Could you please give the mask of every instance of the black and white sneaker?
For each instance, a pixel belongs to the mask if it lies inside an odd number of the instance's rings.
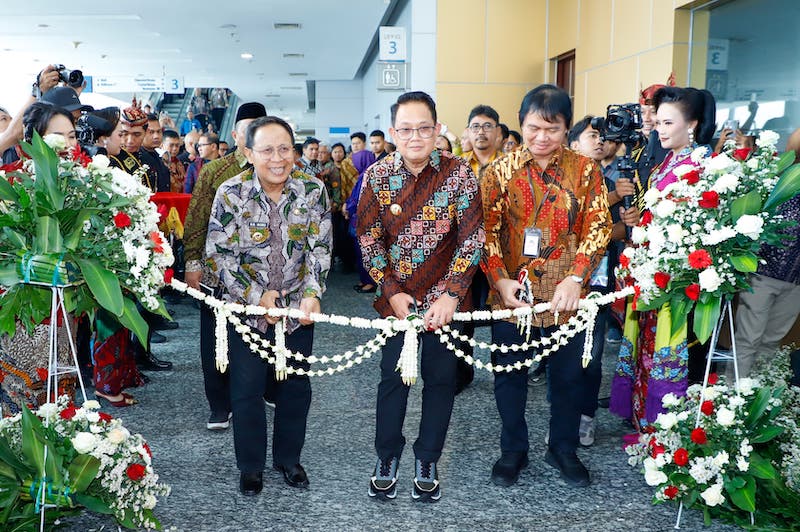
[[[391,500],[395,498],[397,494],[397,473],[399,461],[395,456],[385,460],[378,459],[372,476],[371,476],[368,493],[370,497],[382,500]]]
[[[212,413],[207,423],[207,430],[224,430],[228,429],[230,425],[230,421],[232,417],[232,413],[228,412],[227,413],[223,412],[224,413]]]
[[[415,465],[415,477],[413,481],[412,495],[412,499],[417,502],[437,502],[441,497],[441,487],[438,478],[437,468],[435,462],[427,462],[416,458]]]

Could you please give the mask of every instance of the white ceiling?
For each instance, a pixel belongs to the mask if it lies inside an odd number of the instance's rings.
[[[103,76],[183,77],[186,87],[229,87],[245,101],[262,101],[272,113],[290,117],[296,124],[307,121],[308,97],[306,80],[351,80],[356,75],[383,17],[398,0],[197,0],[193,2],[142,0],[131,2],[87,2],[83,0],[35,0],[31,2],[4,2],[0,35],[0,62],[6,78],[10,72],[29,80],[47,63],[61,63],[72,69],[81,68],[86,75]],[[300,23],[300,30],[274,29],[274,23]],[[304,53],[304,58],[283,58],[284,53]],[[245,52],[253,53],[253,60],[244,60],[239,56]],[[291,76],[303,72],[308,76]]]

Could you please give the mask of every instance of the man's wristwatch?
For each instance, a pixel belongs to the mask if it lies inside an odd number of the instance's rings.
[[[444,293],[448,296],[455,299],[459,299],[459,295],[452,291],[448,290]]]
[[[573,281],[581,285],[583,284],[583,277],[575,275],[570,275],[569,278]]]

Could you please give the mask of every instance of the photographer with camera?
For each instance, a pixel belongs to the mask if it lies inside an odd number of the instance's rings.
[[[108,107],[83,114],[77,121],[76,128],[80,145],[83,150],[92,157],[98,153],[110,157],[119,155],[122,144],[122,131],[119,118],[121,113],[118,107]]]

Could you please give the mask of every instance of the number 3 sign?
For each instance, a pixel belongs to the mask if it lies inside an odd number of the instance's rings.
[[[405,62],[407,59],[406,44],[406,32],[405,27],[381,26],[379,30],[379,61],[390,62]]]

